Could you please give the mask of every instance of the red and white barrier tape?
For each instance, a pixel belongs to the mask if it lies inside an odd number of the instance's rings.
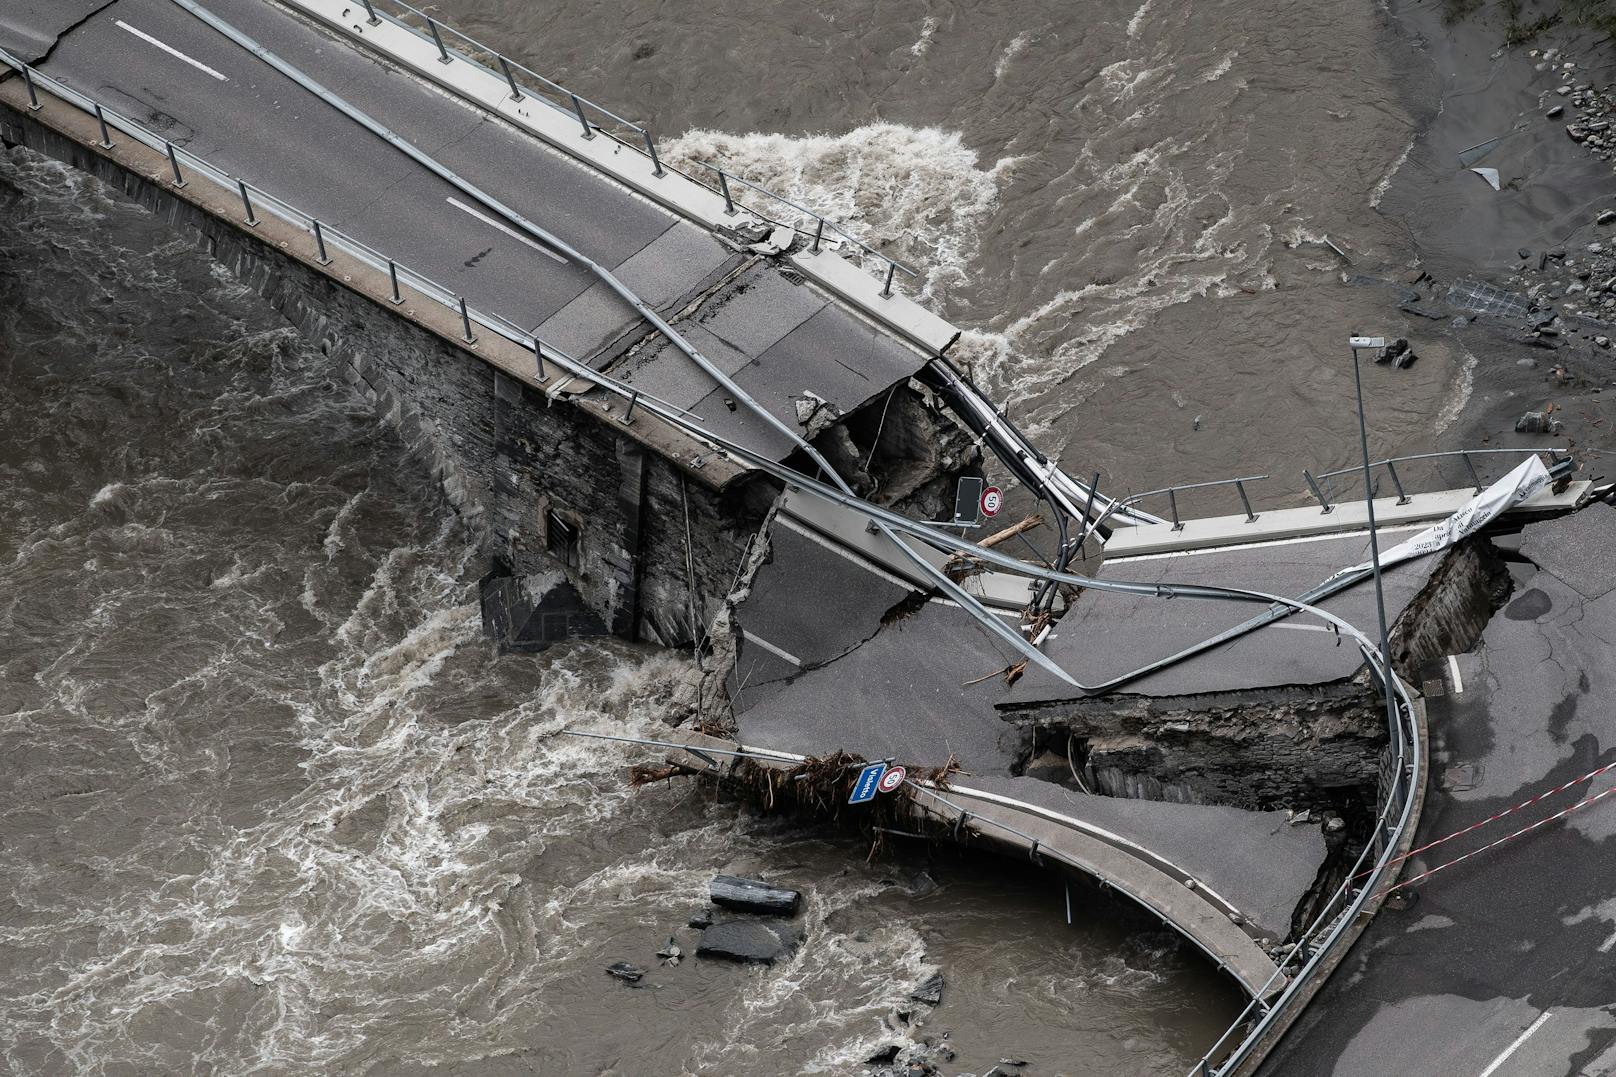
[[[1616,793],[1616,785],[1572,805],[1552,815],[1529,825],[1479,848],[1415,876],[1401,881],[1380,891],[1375,897],[1379,898],[1425,879],[1437,873],[1559,819]]]
[[[1612,761],[1584,775],[1553,788],[1457,831],[1402,854],[1388,861],[1388,866],[1395,865],[1423,852],[1465,835],[1514,813],[1597,777],[1603,774],[1616,769],[1616,761]],[[1373,867],[1353,877],[1353,883],[1373,873]]]

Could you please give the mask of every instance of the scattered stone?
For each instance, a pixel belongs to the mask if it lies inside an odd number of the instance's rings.
[[[750,880],[728,875],[717,875],[709,885],[709,894],[712,901],[722,907],[764,915],[793,916],[798,912],[802,897],[799,891],[774,886],[758,880]]]
[[[1548,118],[1556,118],[1563,114],[1565,106],[1557,104],[1549,109],[1546,114]]]
[[[945,982],[944,977],[940,972],[929,977],[910,993],[909,998],[916,1001],[935,1006],[941,1003]]]
[[[1556,93],[1562,96],[1568,96],[1572,91],[1572,87],[1569,85],[1563,85],[1557,88]]]
[[[900,1045],[892,1044],[880,1049],[865,1059],[866,1064],[873,1065],[888,1065],[896,1061],[900,1050]]]
[[[1525,248],[1520,248],[1518,251],[1518,256],[1523,260],[1529,259],[1532,254],[1532,250]]]
[[[908,885],[908,892],[915,897],[925,897],[937,892],[940,888],[939,884],[926,872],[922,871],[916,874],[910,881]]]
[[[712,926],[714,919],[714,912],[711,908],[697,911],[688,919],[687,924],[691,929],[704,930]]]
[[[1562,424],[1547,411],[1534,411],[1525,413],[1516,423],[1514,428],[1517,433],[1530,433],[1547,434],[1551,436],[1558,435],[1562,429]]]
[[[1611,347],[1611,341],[1609,337],[1601,335],[1594,338],[1594,342],[1598,347],[1607,349]]]
[[[644,970],[627,962],[618,962],[606,967],[607,974],[625,983],[634,984],[641,980],[644,975]]]
[[[1376,364],[1394,363],[1398,369],[1406,369],[1417,359],[1417,355],[1413,352],[1407,338],[1397,338],[1390,344],[1383,348],[1375,360]]]
[[[717,922],[704,932],[696,952],[697,956],[751,963],[770,964],[793,954],[802,941],[801,934],[791,928],[755,920]]]
[[[684,955],[682,948],[678,946],[674,937],[670,936],[665,947],[657,952],[657,956],[661,959],[664,966],[678,966]]]

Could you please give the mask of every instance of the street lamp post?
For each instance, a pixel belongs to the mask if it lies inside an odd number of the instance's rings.
[[[1389,733],[1395,737],[1397,720],[1396,707],[1391,681],[1393,675],[1375,515],[1371,466],[1367,443],[1367,429],[1358,352],[1362,349],[1380,349],[1385,347],[1385,339],[1381,337],[1366,337],[1354,335],[1349,337],[1349,346],[1352,353],[1355,388],[1365,488],[1365,494],[1381,652],[1383,661],[1383,690],[1386,702]]]

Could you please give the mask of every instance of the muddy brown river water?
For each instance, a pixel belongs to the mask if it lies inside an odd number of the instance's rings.
[[[1099,894],[1075,889],[1070,927],[1058,881],[1010,863],[913,851],[872,862],[851,838],[760,816],[682,785],[626,790],[623,751],[555,735],[563,726],[653,732],[682,657],[615,643],[581,644],[534,657],[495,657],[479,635],[474,540],[376,417],[268,307],[156,221],[68,170],[19,152],[0,161],[0,962],[0,1066],[9,1073],[851,1074],[878,1047],[948,1032],[962,1074],[1015,1054],[1049,1074],[1181,1073],[1235,1013],[1234,993],[1171,934]],[[1407,259],[1407,237],[1372,208],[1412,134],[1392,88],[1378,9],[1359,2],[845,3],[445,0],[443,17],[661,132],[684,159],[715,159],[838,216],[923,270],[922,291],[968,331],[959,353],[1072,468],[1127,488],[1269,470],[1345,461],[1353,428],[1338,345],[1353,320],[1385,315],[1380,299],[1343,288],[1325,233],[1381,267]],[[806,890],[808,942],[788,964],[768,970],[653,958],[670,934],[694,949],[684,923],[717,870],[759,874]],[[1377,413],[1377,438],[1406,447],[1435,430],[1463,395],[1462,362],[1434,344]],[[905,996],[933,971],[948,978],[944,1003],[929,1013]],[[636,990],[603,974],[618,959],[652,970]]]

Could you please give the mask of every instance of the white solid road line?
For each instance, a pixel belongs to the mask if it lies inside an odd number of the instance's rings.
[[[185,54],[177,49],[121,20],[116,20],[115,25],[220,81],[229,81],[225,75],[213,68]]]
[[[484,223],[546,255],[564,265],[569,264],[567,259],[537,242],[454,197],[450,196],[445,200],[451,205],[465,212]]]
[[[741,633],[745,638],[800,669],[805,665],[798,657],[771,643],[754,633],[743,628]]]
[[[1456,657],[1450,654],[1447,658],[1447,662],[1451,675],[1453,683],[1453,695],[1462,694],[1464,690],[1462,677]]]
[[[1513,1042],[1489,1064],[1479,1077],[1492,1077],[1509,1058],[1534,1034],[1546,1023],[1550,1016],[1550,1011],[1546,1010]]]

